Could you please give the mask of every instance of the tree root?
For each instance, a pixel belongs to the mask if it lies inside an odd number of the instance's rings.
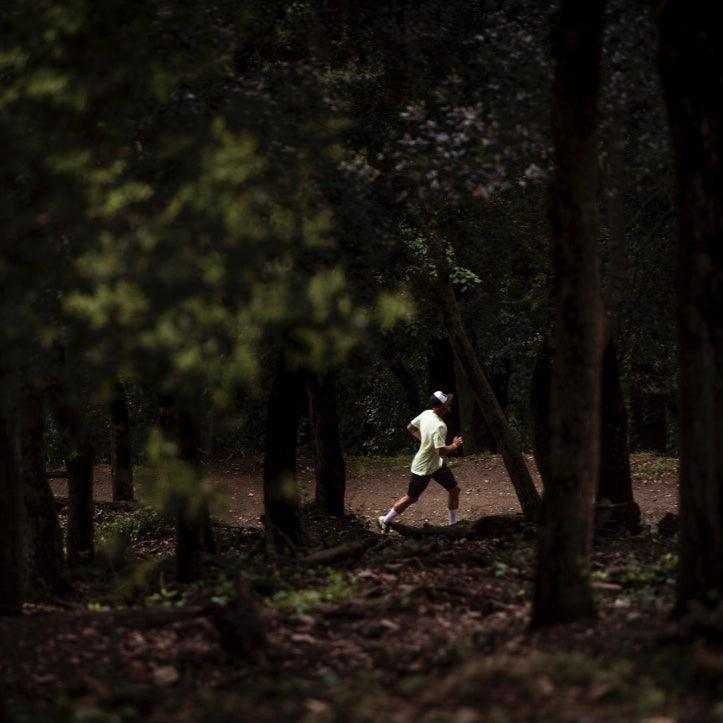
[[[320,565],[360,557],[371,548],[379,545],[379,540],[375,535],[359,541],[344,544],[312,553],[302,558],[302,562],[309,565]]]

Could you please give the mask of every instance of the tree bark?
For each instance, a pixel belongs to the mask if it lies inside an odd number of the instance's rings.
[[[277,548],[300,545],[303,539],[296,476],[296,454],[300,399],[302,384],[299,373],[288,368],[286,362],[282,360],[275,365],[268,404],[265,443],[264,474],[264,520],[268,539]]]
[[[19,614],[22,600],[22,517],[21,487],[10,430],[7,400],[0,397],[0,616]]]
[[[61,384],[55,384],[50,391],[51,403],[62,434],[68,481],[68,496],[69,500],[66,538],[67,558],[70,565],[94,559],[94,521],[93,476],[95,457],[95,451],[87,421],[84,414],[80,409],[80,401],[74,396],[71,400],[68,388]]]
[[[659,60],[675,154],[678,195],[679,234],[678,249],[678,322],[680,385],[680,557],[676,610],[682,614],[693,600],[711,604],[723,595],[723,184],[721,161],[723,154],[723,34],[714,3],[666,1],[661,9]]]
[[[616,339],[610,330],[607,337],[602,359],[602,370],[600,450],[600,460],[597,496],[598,504],[613,505],[607,511],[605,525],[637,530],[640,522],[640,510],[633,496],[628,437],[628,417],[621,385]]]
[[[551,196],[554,342],[550,400],[551,434],[549,472],[543,497],[532,626],[539,626],[594,617],[595,608],[589,581],[589,560],[592,534],[593,504],[599,463],[600,387],[602,315],[597,247],[598,231],[597,208],[598,184],[597,127],[604,0],[594,0],[584,3],[562,0],[553,42],[556,62],[553,87],[552,114],[556,167]]]
[[[176,556],[176,575],[179,582],[191,582],[197,579],[200,573],[202,551],[214,552],[216,547],[207,503],[189,498],[189,490],[176,493],[173,504],[176,526],[175,550]],[[165,435],[176,442],[179,459],[187,464],[189,473],[195,476],[197,485],[200,485],[202,475],[200,455],[200,431],[196,417],[188,408],[171,395],[166,395],[160,401],[160,425]]]
[[[115,381],[113,392],[110,404],[111,428],[111,451],[112,485],[113,501],[132,501],[134,497],[132,456],[130,434],[130,419],[126,394],[121,381]]]
[[[307,389],[309,404],[309,412],[312,425],[315,451],[315,499],[318,506],[327,513],[338,516],[344,516],[345,509],[346,469],[339,429],[336,395],[336,384],[334,376],[330,373],[322,375],[310,374],[307,380]]]
[[[449,276],[446,259],[440,249],[432,249],[437,265],[444,317],[451,344],[487,423],[488,428],[494,437],[501,452],[507,471],[515,490],[523,512],[528,519],[536,519],[540,501],[539,496],[522,453],[518,439],[508,424],[484,372],[477,358],[476,353],[466,333]]]
[[[44,586],[53,592],[60,593],[67,589],[67,584],[63,576],[64,563],[62,531],[57,516],[53,494],[46,475],[45,463],[43,406],[40,390],[34,387],[27,386],[23,391],[18,408],[16,430],[16,445],[18,453],[18,467],[25,513],[24,548],[24,583],[35,588]]]
[[[601,448],[596,499],[602,510],[598,520],[606,528],[622,528],[634,530],[639,528],[640,510],[633,496],[629,451],[627,415],[621,384],[616,344],[612,332],[608,332],[602,363],[601,416]],[[552,350],[547,334],[538,354],[533,376],[531,401],[534,423],[535,457],[544,485],[549,477],[550,471],[551,428],[550,413],[550,390]]]
[[[69,508],[67,535],[67,550],[69,563],[73,564],[93,560],[95,551],[94,542],[94,521],[93,476],[95,457],[94,447],[85,434],[81,433],[73,439],[73,447],[67,460]]]

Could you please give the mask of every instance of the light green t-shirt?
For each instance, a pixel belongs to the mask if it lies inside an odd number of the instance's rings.
[[[410,422],[410,426],[417,428],[420,434],[420,447],[413,460],[411,467],[411,472],[418,475],[428,475],[434,473],[442,466],[443,462],[438,450],[446,445],[447,425],[433,410],[427,409]]]

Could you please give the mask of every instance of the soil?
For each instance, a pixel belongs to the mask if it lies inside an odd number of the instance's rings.
[[[374,519],[388,510],[395,501],[406,492],[411,458],[355,457],[348,462],[347,509],[356,514]],[[520,513],[520,507],[500,457],[495,455],[476,455],[452,461],[451,465],[461,489],[461,515],[470,519],[493,514]],[[214,514],[223,521],[240,526],[260,527],[263,504],[262,459],[251,458],[239,462],[209,466],[207,473],[210,483],[221,496],[215,505]],[[677,470],[675,460],[644,454],[634,455],[634,494],[648,523],[655,524],[666,512],[677,512]],[[446,491],[432,481],[418,503],[405,512],[404,520],[412,524],[446,524]],[[307,501],[313,497],[313,461],[302,456],[298,468],[298,481],[302,498]],[[108,501],[112,499],[109,465],[96,467],[95,482],[95,499]],[[51,481],[56,495],[67,496],[67,485],[63,479]],[[528,455],[527,460],[530,469],[535,469],[534,459]],[[539,475],[535,472],[533,476],[540,490]]]
[[[395,533],[377,535],[372,520],[405,491],[406,459],[355,459],[350,461],[347,520],[327,520],[308,507],[305,512],[310,547],[295,556],[269,556],[258,521],[261,505],[259,461],[217,467],[208,475],[226,496],[217,509],[219,554],[205,560],[203,579],[193,585],[176,585],[172,570],[172,525],[162,518],[98,507],[98,531],[133,520],[139,524],[121,559],[101,554],[96,562],[68,572],[74,590],[62,599],[39,595],[17,619],[0,621],[0,691],[10,715],[19,721],[304,721],[308,723],[339,721],[555,721],[682,720],[723,720],[723,650],[714,639],[723,639],[723,626],[708,618],[675,624],[669,619],[674,597],[675,541],[655,531],[655,522],[675,508],[675,461],[641,454],[634,458],[635,492],[646,523],[640,533],[596,539],[592,569],[599,619],[538,632],[528,631],[535,552],[535,530],[522,519],[499,458],[480,456],[459,461],[454,468],[463,492],[463,517],[490,517],[486,532],[455,540],[442,537],[410,539]],[[414,526],[445,520],[445,493],[432,486],[403,519]],[[357,554],[327,566],[310,565],[304,557],[315,550],[357,543]],[[97,470],[98,498],[108,497],[108,470]],[[308,497],[311,467],[302,461],[300,477]],[[65,495],[62,481],[55,481],[56,494]]]

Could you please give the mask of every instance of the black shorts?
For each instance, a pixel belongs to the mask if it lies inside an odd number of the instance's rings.
[[[433,479],[445,489],[449,491],[457,487],[457,482],[450,468],[445,464],[436,471],[429,475],[419,475],[411,473],[407,495],[416,500],[424,491],[429,483],[430,479]]]

